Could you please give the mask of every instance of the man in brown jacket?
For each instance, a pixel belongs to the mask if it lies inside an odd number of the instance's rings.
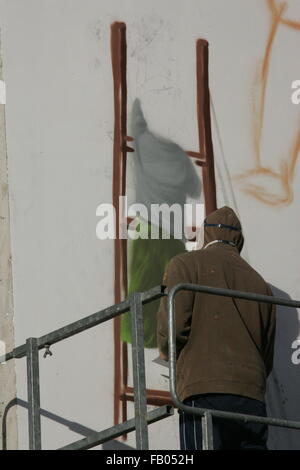
[[[177,369],[177,392],[180,399],[190,406],[266,416],[265,397],[266,379],[272,369],[275,331],[275,306],[270,304],[188,291],[179,291],[175,298]],[[171,259],[165,272],[163,283],[169,289],[179,283],[190,283],[251,292],[266,295],[272,295],[272,291],[265,281],[240,255],[244,241],[240,221],[232,209],[226,206],[211,213],[204,222],[204,245],[202,249],[180,254]],[[267,425],[213,418],[214,449],[266,449]],[[193,415],[180,411],[180,441],[182,450],[201,449],[202,443],[201,419]],[[158,345],[161,356],[168,361],[168,321],[166,297],[162,297],[158,313]]]

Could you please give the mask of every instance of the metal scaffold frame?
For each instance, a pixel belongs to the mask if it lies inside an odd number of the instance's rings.
[[[177,284],[167,294],[165,286],[159,286],[142,293],[138,292],[131,295],[130,299],[114,305],[58,329],[38,338],[28,338],[25,343],[0,358],[0,363],[16,358],[27,357],[28,416],[29,450],[38,450],[42,449],[41,436],[39,367],[39,350],[45,348],[48,354],[50,346],[114,318],[126,312],[130,309],[133,315],[132,328],[133,345],[132,352],[134,390],[134,418],[121,423],[60,448],[59,450],[81,450],[88,449],[135,430],[136,434],[136,449],[146,450],[149,448],[148,425],[152,423],[173,415],[173,407],[164,405],[147,413],[144,347],[143,312],[143,304],[153,301],[163,296],[168,296],[168,329],[170,360],[169,364],[170,374],[170,392],[174,406],[187,412],[201,417],[203,432],[203,450],[213,450],[213,417],[219,417],[235,420],[263,423],[273,426],[300,429],[300,421],[294,421],[229,412],[190,407],[181,402],[176,392],[176,342],[174,300],[176,293],[181,290],[185,290],[279,305],[296,308],[300,308],[300,301],[291,300],[252,293],[192,284]]]

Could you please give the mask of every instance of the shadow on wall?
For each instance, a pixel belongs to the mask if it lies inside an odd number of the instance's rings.
[[[83,437],[83,438],[92,436],[97,435],[97,431],[94,430],[81,424],[64,418],[56,414],[43,409],[41,409],[41,417],[46,418],[66,427],[71,431],[76,433]],[[24,400],[17,398],[13,398],[7,405],[4,412],[2,419],[2,450],[9,450],[7,444],[8,423],[9,419],[8,414],[11,408],[17,405],[22,407],[28,410],[28,403]],[[135,448],[130,446],[116,440],[111,440],[102,444],[102,450],[128,450]],[[43,446],[44,450],[47,447]],[[10,449],[13,450],[18,450],[16,449]],[[101,428],[98,432],[102,430]]]
[[[279,418],[300,421],[300,402],[297,398],[298,388],[300,385],[300,380],[296,378],[299,376],[300,366],[293,364],[292,359],[293,350],[291,347],[293,342],[299,336],[299,318],[297,309],[278,305],[276,312],[276,332],[274,362],[273,370],[268,380],[266,397],[269,416]],[[274,450],[300,450],[300,431],[276,427],[270,427],[268,445],[269,449]],[[270,284],[274,296],[292,300],[291,297],[285,292]]]
[[[54,413],[48,411],[44,409],[40,409],[41,417],[46,418],[66,427],[71,431],[76,433],[84,437],[89,437],[98,433],[94,430],[81,424],[64,418]],[[8,428],[9,418],[8,414],[10,409],[15,406],[20,406],[23,408],[28,409],[28,402],[23,400],[19,398],[14,398],[7,404],[2,418],[2,450],[10,450],[7,445],[8,437]]]

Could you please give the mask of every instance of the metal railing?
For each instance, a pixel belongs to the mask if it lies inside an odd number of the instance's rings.
[[[164,294],[161,285],[142,293],[133,293],[129,299],[88,316],[75,322],[58,329],[38,338],[28,338],[25,344],[15,348],[10,352],[0,358],[0,363],[16,358],[26,357],[27,361],[28,418],[29,450],[38,450],[42,449],[41,438],[40,387],[39,382],[39,350],[46,348],[45,354],[49,353],[50,346],[107,321],[130,310],[131,311],[133,379],[134,387],[134,406],[135,418],[111,427],[103,431],[93,433],[92,435],[63,447],[59,450],[82,450],[91,448],[115,438],[123,434],[136,430],[136,449],[148,449],[148,425],[164,418],[171,416],[173,412],[172,406],[161,406],[147,413],[145,371],[143,315],[142,305],[159,298]]]
[[[190,407],[181,402],[176,391],[176,336],[174,320],[174,297],[179,290],[188,290],[192,291],[269,303],[299,308],[300,301],[289,300],[257,294],[190,284],[177,284],[166,295],[165,286],[158,286],[145,292],[133,293],[129,299],[88,316],[38,338],[28,338],[25,344],[15,348],[0,358],[0,363],[13,359],[26,357],[27,363],[28,415],[29,450],[38,450],[42,449],[41,436],[40,391],[39,378],[39,350],[46,349],[45,354],[49,353],[50,346],[105,322],[130,310],[131,312],[133,377],[134,389],[134,407],[135,417],[123,423],[111,427],[103,431],[95,432],[90,436],[60,448],[60,450],[82,450],[91,448],[134,430],[136,434],[136,448],[145,450],[149,448],[148,437],[148,425],[157,421],[173,415],[173,406],[161,406],[147,413],[144,346],[143,311],[142,306],[163,296],[168,295],[168,317],[170,387],[173,404],[183,411],[201,416],[203,432],[203,449],[213,449],[213,417],[254,422],[289,428],[300,429],[300,422],[235,413]]]
[[[200,292],[208,294],[223,296],[286,306],[289,307],[300,308],[300,301],[289,300],[270,296],[233,290],[192,284],[182,283],[173,287],[168,294],[168,325],[169,347],[170,388],[171,395],[175,406],[187,413],[194,414],[201,417],[202,425],[202,446],[203,450],[213,450],[213,417],[223,418],[232,420],[248,422],[261,423],[268,425],[282,427],[291,428],[300,430],[300,421],[295,421],[264,417],[239,413],[220,411],[203,408],[197,408],[186,405],[179,398],[176,389],[176,335],[174,317],[174,298],[177,292],[181,290]]]

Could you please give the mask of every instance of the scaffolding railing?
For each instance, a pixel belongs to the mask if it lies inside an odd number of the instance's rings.
[[[38,450],[42,449],[41,434],[40,393],[39,374],[39,350],[46,349],[45,354],[49,353],[50,346],[105,322],[130,310],[132,318],[131,324],[132,330],[132,353],[134,400],[134,418],[104,430],[60,448],[59,450],[80,450],[89,449],[129,432],[136,431],[136,449],[146,450],[149,448],[148,425],[157,421],[173,415],[174,410],[172,406],[161,406],[147,413],[144,344],[143,305],[167,295],[168,299],[169,366],[170,372],[170,391],[174,406],[186,412],[200,416],[202,421],[203,435],[203,449],[213,449],[213,417],[219,417],[235,420],[254,422],[289,428],[300,429],[300,421],[292,421],[237,413],[190,407],[181,402],[176,391],[176,336],[174,320],[174,297],[178,291],[185,290],[275,304],[289,307],[300,308],[300,301],[290,300],[251,293],[191,284],[178,284],[167,293],[164,286],[158,286],[144,292],[137,292],[132,294],[129,299],[83,318],[38,338],[28,338],[24,344],[15,348],[10,352],[0,357],[0,363],[14,359],[26,357],[27,363],[28,419],[29,450]]]
[[[163,286],[158,286],[145,292],[132,294],[129,299],[109,307],[58,329],[38,338],[28,338],[24,344],[15,348],[10,352],[0,357],[0,363],[10,360],[14,358],[18,359],[26,357],[27,363],[28,416],[29,450],[38,450],[42,449],[41,435],[40,393],[39,374],[39,350],[44,349],[46,355],[49,351],[50,346],[114,318],[130,310],[131,314],[132,334],[132,353],[134,396],[134,418],[111,427],[103,431],[97,432],[87,438],[79,440],[61,448],[70,450],[74,449],[79,450],[89,449],[124,434],[136,430],[136,449],[148,449],[148,425],[173,414],[173,407],[165,405],[155,409],[147,413],[144,346],[143,309],[142,305],[160,298],[163,294]]]

